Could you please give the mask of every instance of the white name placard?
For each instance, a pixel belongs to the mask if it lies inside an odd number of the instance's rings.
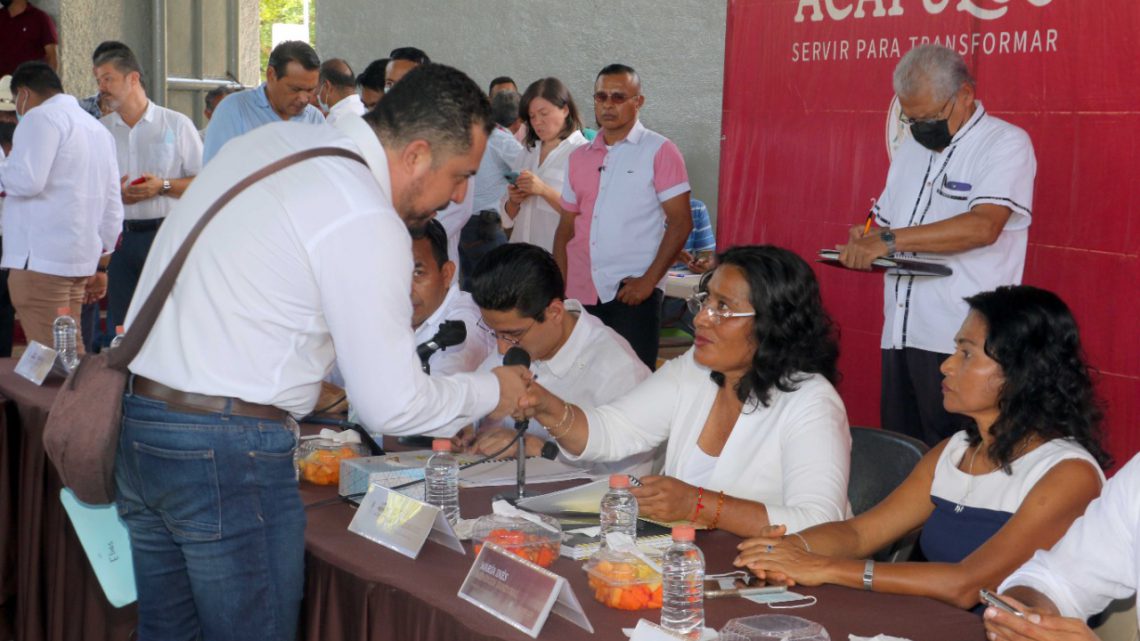
[[[429,539],[464,555],[466,551],[449,522],[439,508],[392,490],[378,484],[371,484],[348,528],[352,532],[413,559],[417,557],[425,542]]]
[[[655,623],[649,621],[643,618],[639,620],[637,625],[629,636],[631,641],[684,641],[685,637],[666,629]]]
[[[566,579],[515,555],[492,543],[485,542],[459,591],[458,596],[533,638],[537,637],[552,610],[592,634],[594,630]]]

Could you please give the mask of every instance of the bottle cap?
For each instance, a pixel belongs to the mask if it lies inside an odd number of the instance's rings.
[[[118,335],[122,335],[125,333],[125,329],[123,325],[117,325],[115,329],[115,334]]]
[[[609,483],[609,488],[626,488],[630,487],[629,475],[624,474],[614,474],[610,476]]]
[[[691,542],[695,540],[695,528],[691,526],[675,526],[672,530],[672,537],[673,541]]]
[[[432,443],[432,450],[436,452],[450,452],[452,449],[452,444],[450,439],[444,439],[434,439]]]
[[[71,311],[69,307],[58,307],[57,310],[57,316],[65,316],[70,315]]]

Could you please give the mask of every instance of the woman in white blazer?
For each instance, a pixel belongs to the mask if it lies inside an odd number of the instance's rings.
[[[501,199],[499,209],[503,227],[510,230],[510,242],[535,244],[549,251],[553,250],[554,238],[560,219],[560,198],[570,155],[573,150],[588,142],[581,132],[579,112],[569,91],[559,79],[551,77],[541,79],[531,84],[521,98],[519,114],[527,130],[523,153],[518,157],[516,169],[519,173],[517,180],[508,186],[507,192]]]
[[[718,257],[718,267],[704,278],[700,292],[692,301],[696,331],[694,349],[668,363],[623,398],[599,408],[581,408],[561,400],[534,383],[534,392],[525,402],[570,459],[615,460],[667,443],[663,475],[642,478],[643,487],[633,489],[643,516],[664,521],[690,520],[708,528],[720,528],[742,536],[754,536],[770,523],[784,523],[793,531],[848,515],[847,488],[850,458],[850,435],[844,406],[834,387],[838,350],[833,323],[823,308],[817,281],[809,265],[790,251],[768,245],[732,248]]]

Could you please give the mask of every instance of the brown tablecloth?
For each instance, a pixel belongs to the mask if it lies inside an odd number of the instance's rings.
[[[95,640],[127,640],[137,618],[133,605],[117,610],[106,601],[58,499],[61,482],[43,453],[42,428],[55,391],[54,386],[37,387],[12,373],[13,360],[0,358],[0,395],[5,401],[0,417],[0,546],[0,635],[10,623],[20,641]],[[354,508],[340,503],[308,510],[305,600],[302,615],[302,638],[314,641],[444,639],[449,640],[528,639],[455,595],[474,558],[469,549],[465,557],[428,541],[415,562],[347,531]],[[885,633],[921,641],[981,641],[984,637],[980,618],[931,599],[875,594],[835,587],[796,588],[819,599],[817,606],[787,612],[824,624],[833,639],[845,641],[848,633],[868,636]],[[641,615],[609,609],[594,601],[579,563],[560,558],[552,569],[568,579],[597,632],[593,639],[620,639],[620,627],[632,627]],[[721,531],[698,535],[710,572],[728,571],[737,538]],[[731,618],[777,611],[738,598],[707,602],[707,624],[718,628]],[[545,640],[588,638],[587,633],[552,614],[539,637]],[[487,513],[494,489],[462,490],[461,501],[465,516]],[[302,484],[302,496],[306,505],[335,495],[335,489]],[[7,621],[2,614],[14,601],[15,621]],[[656,621],[657,611],[641,613]]]

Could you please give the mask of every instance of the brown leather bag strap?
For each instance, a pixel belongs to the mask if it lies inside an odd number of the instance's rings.
[[[195,224],[170,262],[165,269],[125,335],[122,343],[108,354],[108,366],[125,371],[141,349],[158,317],[193,246],[208,223],[232,200],[251,185],[285,168],[312,158],[327,156],[343,157],[367,165],[366,161],[356,153],[340,147],[319,147],[301,151],[282,158],[245,177],[220,196],[205,212]]]

